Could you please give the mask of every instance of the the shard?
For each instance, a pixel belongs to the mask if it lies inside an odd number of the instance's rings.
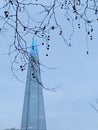
[[[40,69],[39,62],[31,62],[35,59],[33,58],[37,59],[34,61],[38,61],[39,60],[38,55],[37,45],[34,41],[30,52],[31,53],[31,57],[28,65],[27,77],[26,84],[24,100],[23,110],[22,117],[21,126],[21,130],[46,130],[46,125],[45,112],[44,108],[43,93],[43,87],[41,81]]]

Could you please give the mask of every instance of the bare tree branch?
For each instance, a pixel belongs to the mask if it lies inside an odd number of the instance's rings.
[[[39,0],[1,0],[0,7],[0,32],[5,33],[5,29],[12,29],[14,34],[12,39],[13,41],[9,46],[9,51],[8,55],[13,55],[12,69],[13,71],[13,67],[16,62],[19,66],[20,65],[20,70],[23,71],[29,60],[31,55],[30,56],[29,49],[32,46],[28,42],[28,37],[31,39],[38,39],[39,43],[39,47],[41,45],[45,45],[47,50],[49,50],[51,44],[50,39],[51,41],[51,36],[52,34],[52,38],[55,34],[58,36],[62,38],[66,46],[70,47],[72,45],[72,41],[71,40],[76,28],[81,29],[81,24],[84,24],[86,35],[87,54],[89,53],[88,46],[89,46],[88,41],[88,39],[93,40],[93,34],[92,34],[94,30],[93,23],[98,21],[98,0],[53,0],[45,1],[43,0],[42,2]],[[67,24],[69,24],[70,25],[72,29],[71,30],[68,39],[66,36],[66,30]],[[33,56],[33,62],[36,63],[36,60]],[[52,31],[55,31],[54,35],[53,35]],[[59,13],[61,15],[58,17]],[[45,55],[48,56],[48,54]],[[22,65],[19,64],[21,64],[22,61]],[[76,25],[77,22],[77,27]]]

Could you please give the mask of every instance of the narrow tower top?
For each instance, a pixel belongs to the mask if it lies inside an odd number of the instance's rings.
[[[30,48],[30,54],[35,57],[38,57],[38,44],[36,40],[33,40],[32,42],[32,46]]]

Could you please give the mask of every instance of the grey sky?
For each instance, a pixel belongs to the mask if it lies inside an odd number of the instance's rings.
[[[47,53],[43,46],[39,48],[40,60],[44,65],[51,67],[56,67],[56,69],[47,69],[43,67],[41,67],[42,73],[42,80],[44,85],[49,88],[59,86],[56,92],[52,93],[45,91],[44,92],[45,107],[47,123],[47,130],[97,130],[98,128],[98,113],[95,112],[90,105],[89,102],[93,103],[97,108],[98,108],[98,107],[95,101],[98,97],[98,42],[98,37],[97,35],[98,29],[96,29],[94,35],[94,39],[91,43],[89,40],[89,46],[90,54],[86,55],[85,35],[83,35],[83,30],[79,31],[79,30],[74,34],[72,42],[73,44],[74,45],[70,48],[66,47],[66,45],[62,42],[63,41],[59,39],[58,40],[56,34],[55,37],[52,43],[51,48],[49,52],[49,56],[47,57],[44,55]],[[24,95],[25,83],[21,83],[15,79],[12,75],[10,68],[10,59],[4,54],[7,53],[7,46],[6,46],[10,41],[11,34],[7,34],[7,35],[0,37],[0,44],[1,42],[0,51],[0,106],[0,129],[3,130],[3,129],[13,127],[20,128],[21,117],[22,113],[23,97]],[[22,80],[23,78],[25,82],[26,75],[26,71],[23,74],[19,73],[19,75],[21,74]]]

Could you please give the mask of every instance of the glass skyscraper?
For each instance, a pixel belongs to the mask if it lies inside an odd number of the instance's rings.
[[[28,66],[27,78],[25,92],[24,101],[22,117],[21,126],[21,130],[46,130],[46,125],[45,112],[44,108],[43,93],[43,87],[41,81],[40,68],[38,60],[38,54],[37,45],[34,41],[33,43],[33,46],[30,53],[31,53],[31,56]],[[37,61],[36,63],[31,61],[35,60],[33,59],[36,58],[35,62],[36,61]]]

